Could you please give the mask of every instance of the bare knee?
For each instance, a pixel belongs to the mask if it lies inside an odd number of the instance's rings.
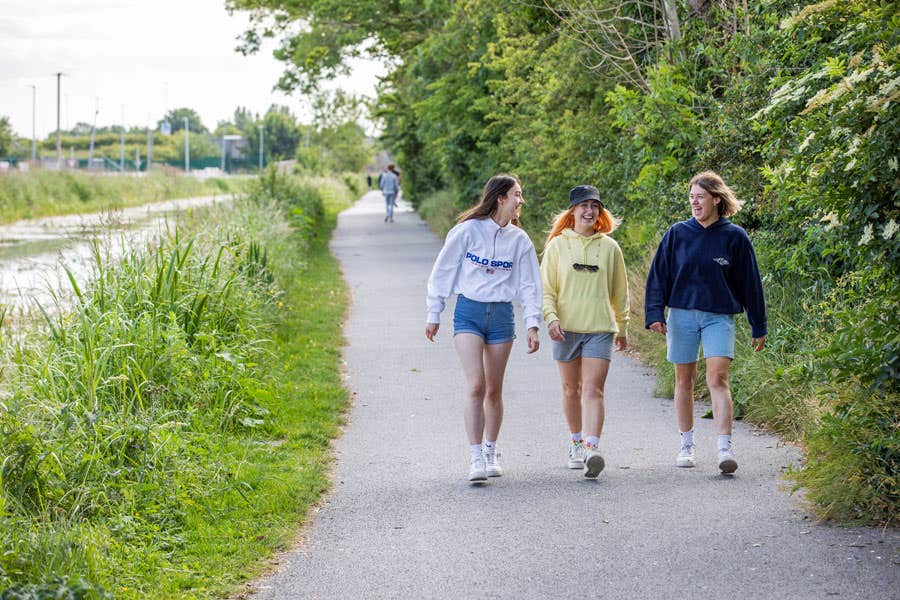
[[[469,383],[469,396],[472,401],[475,402],[481,403],[484,399],[486,387],[484,381],[477,381],[479,382]]]
[[[716,371],[714,372],[707,372],[706,380],[708,388],[712,391],[719,391],[724,392],[729,390],[728,371]]]
[[[604,387],[590,385],[585,387],[585,399],[591,401],[596,401],[603,402],[604,398]]]
[[[491,405],[499,403],[502,401],[502,388],[498,386],[493,386],[489,385],[485,387],[484,399],[485,403]]]
[[[564,382],[562,386],[562,392],[565,399],[572,401],[576,400],[580,400],[582,388],[580,384],[572,384]]]

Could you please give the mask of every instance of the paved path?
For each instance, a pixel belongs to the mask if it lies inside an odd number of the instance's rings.
[[[452,306],[446,311],[436,344],[424,339],[424,286],[441,242],[413,212],[400,212],[394,224],[383,224],[381,195],[371,192],[341,216],[332,246],[352,289],[353,303],[345,329],[348,383],[355,401],[344,436],[338,440],[334,492],[318,511],[299,548],[281,558],[278,573],[257,583],[257,599],[487,598],[528,599],[594,597],[633,599],[823,599],[828,597],[871,599],[900,598],[899,532],[817,525],[784,490],[781,472],[799,458],[795,451],[739,422],[734,439],[741,466],[734,477],[720,476],[715,466],[712,421],[697,420],[698,467],[692,470],[673,467],[678,441],[672,400],[652,397],[653,374],[628,358],[614,358],[607,389],[607,419],[603,445],[608,467],[594,483],[565,468],[567,434],[560,404],[557,371],[547,346],[535,355],[525,355],[521,320],[507,375],[505,422],[499,439],[505,476],[480,487],[466,483],[469,454],[462,421],[463,376],[452,346]]]

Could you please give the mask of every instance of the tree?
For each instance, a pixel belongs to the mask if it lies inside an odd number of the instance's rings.
[[[263,120],[265,140],[264,144],[266,155],[278,159],[284,159],[294,157],[301,137],[301,132],[295,118],[287,107],[273,105],[266,114]]]
[[[191,133],[201,133],[208,134],[209,130],[203,125],[198,113],[192,109],[188,108],[177,108],[169,111],[157,124],[157,128],[161,127],[163,122],[168,121],[171,127],[171,133],[174,133],[184,128],[184,118],[188,119],[189,126]]]
[[[0,157],[5,157],[9,155],[12,149],[13,143],[15,138],[9,118],[5,116],[0,118]]]

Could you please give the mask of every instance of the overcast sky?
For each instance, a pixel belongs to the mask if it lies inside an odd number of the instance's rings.
[[[9,116],[15,133],[30,138],[32,130],[32,85],[36,86],[36,132],[40,139],[56,129],[56,72],[63,72],[61,98],[61,126],[65,130],[80,122],[91,123],[99,100],[98,126],[118,125],[124,121],[127,126],[155,124],[167,110],[186,106],[197,111],[206,127],[213,129],[220,120],[231,120],[235,107],[242,106],[263,114],[272,103],[286,104],[303,121],[307,115],[305,98],[272,91],[282,71],[282,65],[271,56],[271,47],[247,58],[235,51],[238,37],[248,22],[244,13],[227,14],[223,0],[0,0],[0,117]],[[350,92],[372,96],[380,66],[361,62],[354,67],[354,75],[335,84]]]

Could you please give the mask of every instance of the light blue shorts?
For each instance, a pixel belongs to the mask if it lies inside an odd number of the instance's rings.
[[[514,314],[512,302],[481,302],[469,299],[459,293],[457,297],[453,320],[454,328],[454,335],[461,333],[471,333],[479,336],[488,344],[499,344],[513,341],[515,337],[514,328]]]
[[[734,315],[713,313],[697,310],[669,308],[666,326],[667,360],[672,363],[681,364],[697,362],[701,344],[704,358],[723,357],[734,358],[735,335],[735,322]]]
[[[582,357],[610,360],[615,334],[611,332],[597,333],[580,333],[566,332],[564,341],[559,342],[551,339],[553,359],[557,361],[566,362]]]

